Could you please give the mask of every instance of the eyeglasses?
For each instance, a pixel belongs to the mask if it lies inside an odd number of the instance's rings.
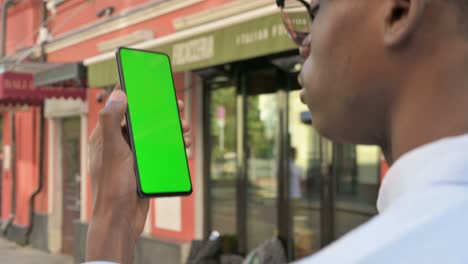
[[[282,18],[287,31],[290,37],[297,45],[302,46],[307,46],[310,42],[310,31],[311,25],[314,19],[319,8],[318,4],[313,6],[304,0],[276,0],[278,6],[281,10]]]

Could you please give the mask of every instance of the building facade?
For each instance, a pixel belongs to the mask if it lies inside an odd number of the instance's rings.
[[[145,231],[137,247],[136,263],[150,263],[156,257],[165,263],[181,263],[188,256],[191,240],[207,238],[214,229],[233,240],[232,252],[245,254],[263,241],[275,237],[282,238],[291,260],[311,254],[356,226],[366,221],[376,213],[375,202],[382,173],[381,154],[377,147],[336,144],[319,136],[312,126],[313,119],[299,100],[297,78],[303,62],[288,37],[273,0],[155,0],[111,1],[53,0],[44,7],[38,1],[28,0],[10,7],[6,37],[7,57],[17,58],[26,52],[25,61],[37,60],[42,55],[53,70],[36,71],[36,79],[46,78],[46,85],[57,85],[56,78],[76,71],[65,69],[65,65],[80,65],[87,69],[82,85],[87,87],[85,98],[64,99],[59,96],[47,97],[40,106],[5,107],[5,112],[15,110],[15,146],[11,145],[11,113],[3,113],[3,157],[1,209],[2,223],[11,239],[22,241],[30,222],[34,227],[28,242],[44,250],[74,255],[77,262],[84,260],[84,246],[91,209],[91,194],[87,164],[87,142],[111,89],[118,81],[114,51],[119,45],[168,53],[171,57],[177,96],[185,102],[187,110],[184,117],[191,123],[193,146],[187,150],[194,191],[191,197],[152,199]],[[35,199],[34,213],[29,217],[29,198],[40,183],[44,185]],[[45,16],[47,29],[39,30]],[[37,45],[37,37],[45,39],[44,45]],[[11,226],[6,226],[11,215],[15,217]],[[60,85],[70,84],[62,78]],[[41,167],[45,175],[40,181]],[[16,176],[11,177],[13,166]],[[40,12],[46,9],[47,17]],[[11,197],[16,197],[13,205]]]

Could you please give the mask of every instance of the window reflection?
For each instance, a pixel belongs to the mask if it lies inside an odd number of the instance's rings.
[[[235,87],[224,87],[210,90],[209,110],[210,114],[210,173],[208,186],[210,230],[219,230],[223,235],[239,236],[239,245],[248,252],[266,240],[278,235],[279,230],[284,231],[284,226],[278,227],[278,212],[289,212],[288,249],[293,259],[299,259],[312,254],[328,243],[368,220],[377,213],[375,206],[380,180],[380,162],[381,152],[377,146],[358,146],[334,143],[324,138],[313,128],[307,107],[300,102],[299,91],[290,91],[287,99],[289,143],[280,147],[279,111],[286,103],[274,89],[251,91],[242,98],[247,106],[243,120],[246,134],[243,143],[245,158],[241,165],[242,175],[238,173],[237,140],[242,127],[238,124],[237,105],[239,97]],[[288,153],[287,169],[289,177],[282,177],[278,173],[279,165],[278,150],[283,150],[286,146]],[[283,200],[278,203],[278,188],[286,185],[290,203]],[[260,82],[251,87],[264,87]],[[282,179],[278,183],[278,175]]]
[[[211,228],[225,234],[236,234],[236,188],[237,184],[236,180],[237,176],[236,163],[236,91],[235,87],[229,87],[211,91],[210,111],[211,129],[210,136],[211,140],[210,185],[209,191],[211,211],[210,215],[212,224]]]
[[[320,247],[320,236],[321,232],[320,217],[320,170],[323,157],[323,150],[322,139],[309,123],[308,125],[303,117],[303,113],[307,113],[307,107],[300,102],[299,95],[299,91],[294,91],[289,93],[289,130],[290,138],[289,161],[289,191],[291,211],[291,228],[293,243],[293,253],[296,260],[316,252]]]
[[[334,160],[334,164],[336,179],[335,228],[335,237],[337,238],[366,221],[371,217],[376,214],[376,202],[380,180],[380,161],[381,153],[379,148],[375,146],[359,146],[339,144],[335,144]]]
[[[278,117],[277,98],[276,94],[262,94],[260,95],[252,95],[247,98],[247,158],[247,164],[248,168],[247,175],[248,180],[247,195],[247,249],[251,250],[258,246],[264,241],[273,238],[277,230],[277,154],[278,140],[277,135]]]

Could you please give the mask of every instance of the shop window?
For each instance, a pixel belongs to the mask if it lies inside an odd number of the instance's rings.
[[[336,144],[334,155],[336,184],[335,221],[335,237],[337,238],[368,220],[377,213],[376,204],[380,182],[380,162],[381,152],[379,148],[375,146],[359,146],[340,144]]]
[[[236,119],[236,87],[228,87],[214,90],[211,92],[210,111],[210,157],[210,174],[209,185],[210,215],[211,229],[216,230],[224,234],[236,234],[237,216],[237,206],[236,202],[237,196],[236,139],[237,134]]]

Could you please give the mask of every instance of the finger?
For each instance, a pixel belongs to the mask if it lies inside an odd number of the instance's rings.
[[[178,107],[180,112],[183,112],[185,109],[185,105],[183,101],[182,100],[178,100]]]
[[[190,126],[186,120],[182,120],[182,125],[183,133],[185,134],[189,132],[190,132],[191,129]]]
[[[125,114],[127,107],[127,98],[125,94],[122,90],[117,89],[111,94],[104,108],[100,111],[99,116],[99,125],[102,130],[102,135],[104,139],[112,139],[121,132],[121,122]]]

